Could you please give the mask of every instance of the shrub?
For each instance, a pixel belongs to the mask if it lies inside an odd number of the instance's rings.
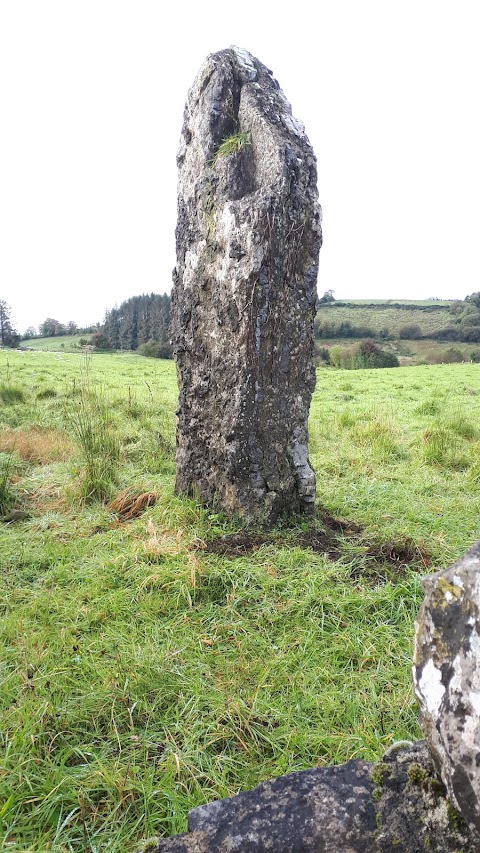
[[[471,310],[466,313],[462,315],[460,324],[462,328],[474,326],[480,326],[480,313],[477,311],[473,311]]]
[[[111,349],[109,339],[105,332],[100,329],[92,334],[91,339],[87,342],[91,345],[97,350],[105,351]]]
[[[149,341],[139,346],[138,349],[139,354],[147,357],[168,359],[172,359],[172,350],[169,344],[161,343],[152,339],[149,340]]]
[[[321,320],[317,317],[314,324],[314,333],[316,338],[326,338],[335,337],[335,324],[327,320]]]
[[[480,343],[480,325],[471,325],[462,323],[462,325],[455,326],[447,326],[441,329],[431,333],[431,337],[440,340],[447,340]],[[478,318],[476,315],[473,321],[478,323]]]
[[[448,349],[437,352],[431,353],[429,360],[431,364],[462,363],[466,358],[460,349],[453,347],[448,348]]]
[[[462,327],[461,332],[461,336],[459,336],[459,340],[466,342],[480,343],[480,325],[478,326],[472,326]]]
[[[480,363],[480,349],[476,349],[478,350],[473,350],[470,355],[471,361],[474,363]]]
[[[37,394],[37,399],[41,400],[45,399],[54,398],[57,396],[57,392],[52,388],[47,388],[40,390]]]
[[[330,359],[331,363],[334,367],[346,369],[379,368],[400,366],[398,359],[394,354],[386,352],[380,348],[380,346],[373,341],[368,339],[350,347],[342,347],[338,346],[330,348]]]
[[[418,324],[412,323],[410,324],[406,324],[400,327],[398,331],[399,338],[407,340],[414,340],[422,338],[422,332],[421,328]]]
[[[329,352],[330,356],[330,363],[336,368],[342,368],[345,366],[344,361],[347,350],[339,345],[337,345],[330,348]]]
[[[333,293],[334,295],[334,290],[329,290],[325,291],[322,297],[318,300],[319,304],[333,303],[335,300]]]
[[[442,328],[431,333],[431,337],[438,340],[459,340],[459,329],[456,327],[450,325]]]
[[[394,354],[385,352],[377,344],[370,340],[364,340],[358,346],[357,363],[356,367],[384,368],[382,367],[396,367],[400,365],[398,359]]]
[[[465,298],[465,302],[471,304],[475,305],[476,307],[480,309],[480,292],[478,291],[464,297]]]
[[[462,363],[465,359],[464,353],[458,348],[451,347],[444,352],[443,357],[444,363]]]
[[[6,404],[13,404],[17,402],[24,402],[25,396],[23,389],[18,386],[2,384],[0,387],[0,399]]]
[[[330,364],[330,350],[326,347],[316,347],[315,353],[316,357],[326,364]]]

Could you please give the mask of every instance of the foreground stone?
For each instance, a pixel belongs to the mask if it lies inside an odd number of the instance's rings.
[[[319,251],[321,244],[321,212],[317,197],[315,157],[301,123],[292,117],[291,108],[269,69],[244,50],[231,48],[209,56],[196,77],[187,99],[178,162],[178,188],[177,259],[172,297],[172,339],[179,380],[177,443],[177,492],[197,494],[207,504],[217,499],[222,509],[251,521],[270,522],[283,513],[313,510],[316,480],[308,459],[307,418],[315,382],[313,326]]]
[[[251,791],[197,808],[189,812],[189,833],[164,840],[153,839],[144,845],[143,853],[253,853],[373,853],[417,853],[428,850],[433,853],[478,853],[478,842],[449,804],[444,787],[436,775],[433,763],[424,742],[390,750],[377,765],[356,759],[338,767],[317,768],[284,776],[264,783]]]
[[[480,549],[479,542],[459,560],[445,570],[426,578],[424,582],[425,598],[417,620],[413,674],[415,690],[420,705],[420,720],[425,737],[438,765],[441,776],[453,802],[471,827],[480,830]]]

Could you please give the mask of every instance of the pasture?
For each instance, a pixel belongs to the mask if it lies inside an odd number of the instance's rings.
[[[422,596],[421,576],[454,560],[478,538],[480,507],[480,365],[462,364],[355,371],[319,369],[310,422],[311,459],[317,474],[318,513],[315,520],[289,519],[270,532],[248,532],[220,512],[174,494],[175,364],[136,356],[0,351],[0,503],[1,629],[0,836],[3,850],[39,851],[135,851],[141,838],[184,831],[188,810],[199,803],[230,795],[277,774],[361,756],[374,760],[395,740],[419,737],[410,673],[414,618]],[[157,496],[131,519],[116,498],[126,494]]]
[[[399,338],[401,330],[405,325],[414,324],[418,326],[422,335],[427,337],[448,324],[450,317],[448,309],[448,303],[440,303],[404,302],[398,301],[392,304],[386,303],[376,304],[374,300],[365,304],[361,300],[345,302],[320,304],[316,319],[316,325],[320,326],[324,322],[330,322],[339,325],[343,322],[348,322],[355,326],[366,326],[378,334],[386,328],[393,339]]]
[[[37,337],[24,340],[22,344],[30,350],[55,352],[70,351],[81,350],[80,341],[88,340],[90,337],[90,333],[84,333],[86,334],[65,335],[50,337]]]

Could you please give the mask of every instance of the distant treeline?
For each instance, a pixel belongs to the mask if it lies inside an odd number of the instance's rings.
[[[22,336],[22,340],[32,339],[38,337],[55,337],[70,336],[80,334],[91,334],[97,327],[93,325],[85,327],[80,327],[73,321],[64,324],[53,318],[48,317],[44,322],[39,325],[38,331],[33,327],[29,327]]]
[[[463,300],[456,300],[446,305],[432,299],[431,304],[390,302],[360,303],[335,301],[332,291],[327,291],[319,300],[319,311],[315,320],[315,337],[318,341],[333,339],[352,339],[385,341],[398,339],[411,340],[425,339],[480,344],[480,291],[472,293]],[[150,293],[132,297],[106,312],[103,324],[81,329],[73,321],[63,324],[49,317],[39,327],[39,336],[34,328],[28,328],[22,338],[59,336],[80,334],[91,335],[80,341],[80,345],[89,344],[100,350],[128,350],[155,357],[172,358],[172,351],[169,339],[171,300],[170,295]],[[10,307],[0,299],[0,345],[17,346],[21,339],[10,323]],[[387,314],[381,314],[387,310],[415,312],[415,317],[405,317],[406,322],[401,326]],[[345,311],[335,320],[335,309],[347,309],[353,321],[345,320]],[[381,326],[384,316],[395,327]],[[426,320],[431,313],[436,311],[436,320]],[[360,312],[366,308],[370,312],[365,319]],[[354,322],[355,315],[360,322]],[[438,316],[441,311],[440,323]]]
[[[381,339],[385,340],[391,338],[388,327],[379,331],[365,325],[355,325],[347,321],[342,321],[338,323],[317,317],[315,321],[315,336],[317,339],[344,338],[356,338]]]
[[[171,303],[170,295],[165,294],[161,295],[152,293],[132,297],[107,312],[102,326],[92,334],[89,342],[99,350],[123,350],[138,351],[144,355],[162,358],[172,358],[172,352],[169,340],[170,307]]]

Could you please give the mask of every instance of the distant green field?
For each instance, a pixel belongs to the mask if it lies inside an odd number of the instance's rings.
[[[0,554],[1,573],[0,690],[0,849],[31,853],[82,851],[134,853],[142,838],[185,831],[187,810],[203,802],[235,794],[277,774],[358,758],[375,759],[396,740],[420,736],[410,674],[414,618],[422,598],[421,577],[459,557],[480,535],[480,365],[465,364],[350,371],[319,369],[310,418],[310,457],[316,471],[318,504],[315,520],[286,519],[249,552],[222,554],[206,547],[213,538],[244,529],[217,510],[175,495],[174,431],[177,393],[174,363],[139,356],[0,351]],[[333,554],[310,547],[316,536],[330,530],[324,511],[355,524],[337,534]],[[120,509],[136,497],[141,510],[130,519]],[[102,500],[88,489],[97,484],[106,490]]]
[[[21,346],[30,349],[42,351],[56,351],[78,349],[80,340],[85,340],[90,338],[90,333],[85,334],[59,336],[40,338],[33,338],[22,341]]]
[[[348,322],[354,326],[366,326],[377,332],[386,329],[394,338],[398,337],[402,326],[414,324],[419,326],[423,335],[428,335],[437,330],[446,326],[449,320],[449,315],[447,310],[436,303],[423,303],[415,308],[411,303],[404,302],[405,307],[400,308],[392,306],[388,306],[384,303],[371,307],[374,303],[368,303],[368,308],[360,301],[356,303],[320,305],[316,319],[316,326],[320,325],[324,322],[334,323],[338,326],[341,322]]]
[[[355,305],[375,304],[382,305],[403,305],[423,307],[450,307],[454,300],[425,300],[381,299],[347,299],[343,300],[339,299],[339,302]]]

